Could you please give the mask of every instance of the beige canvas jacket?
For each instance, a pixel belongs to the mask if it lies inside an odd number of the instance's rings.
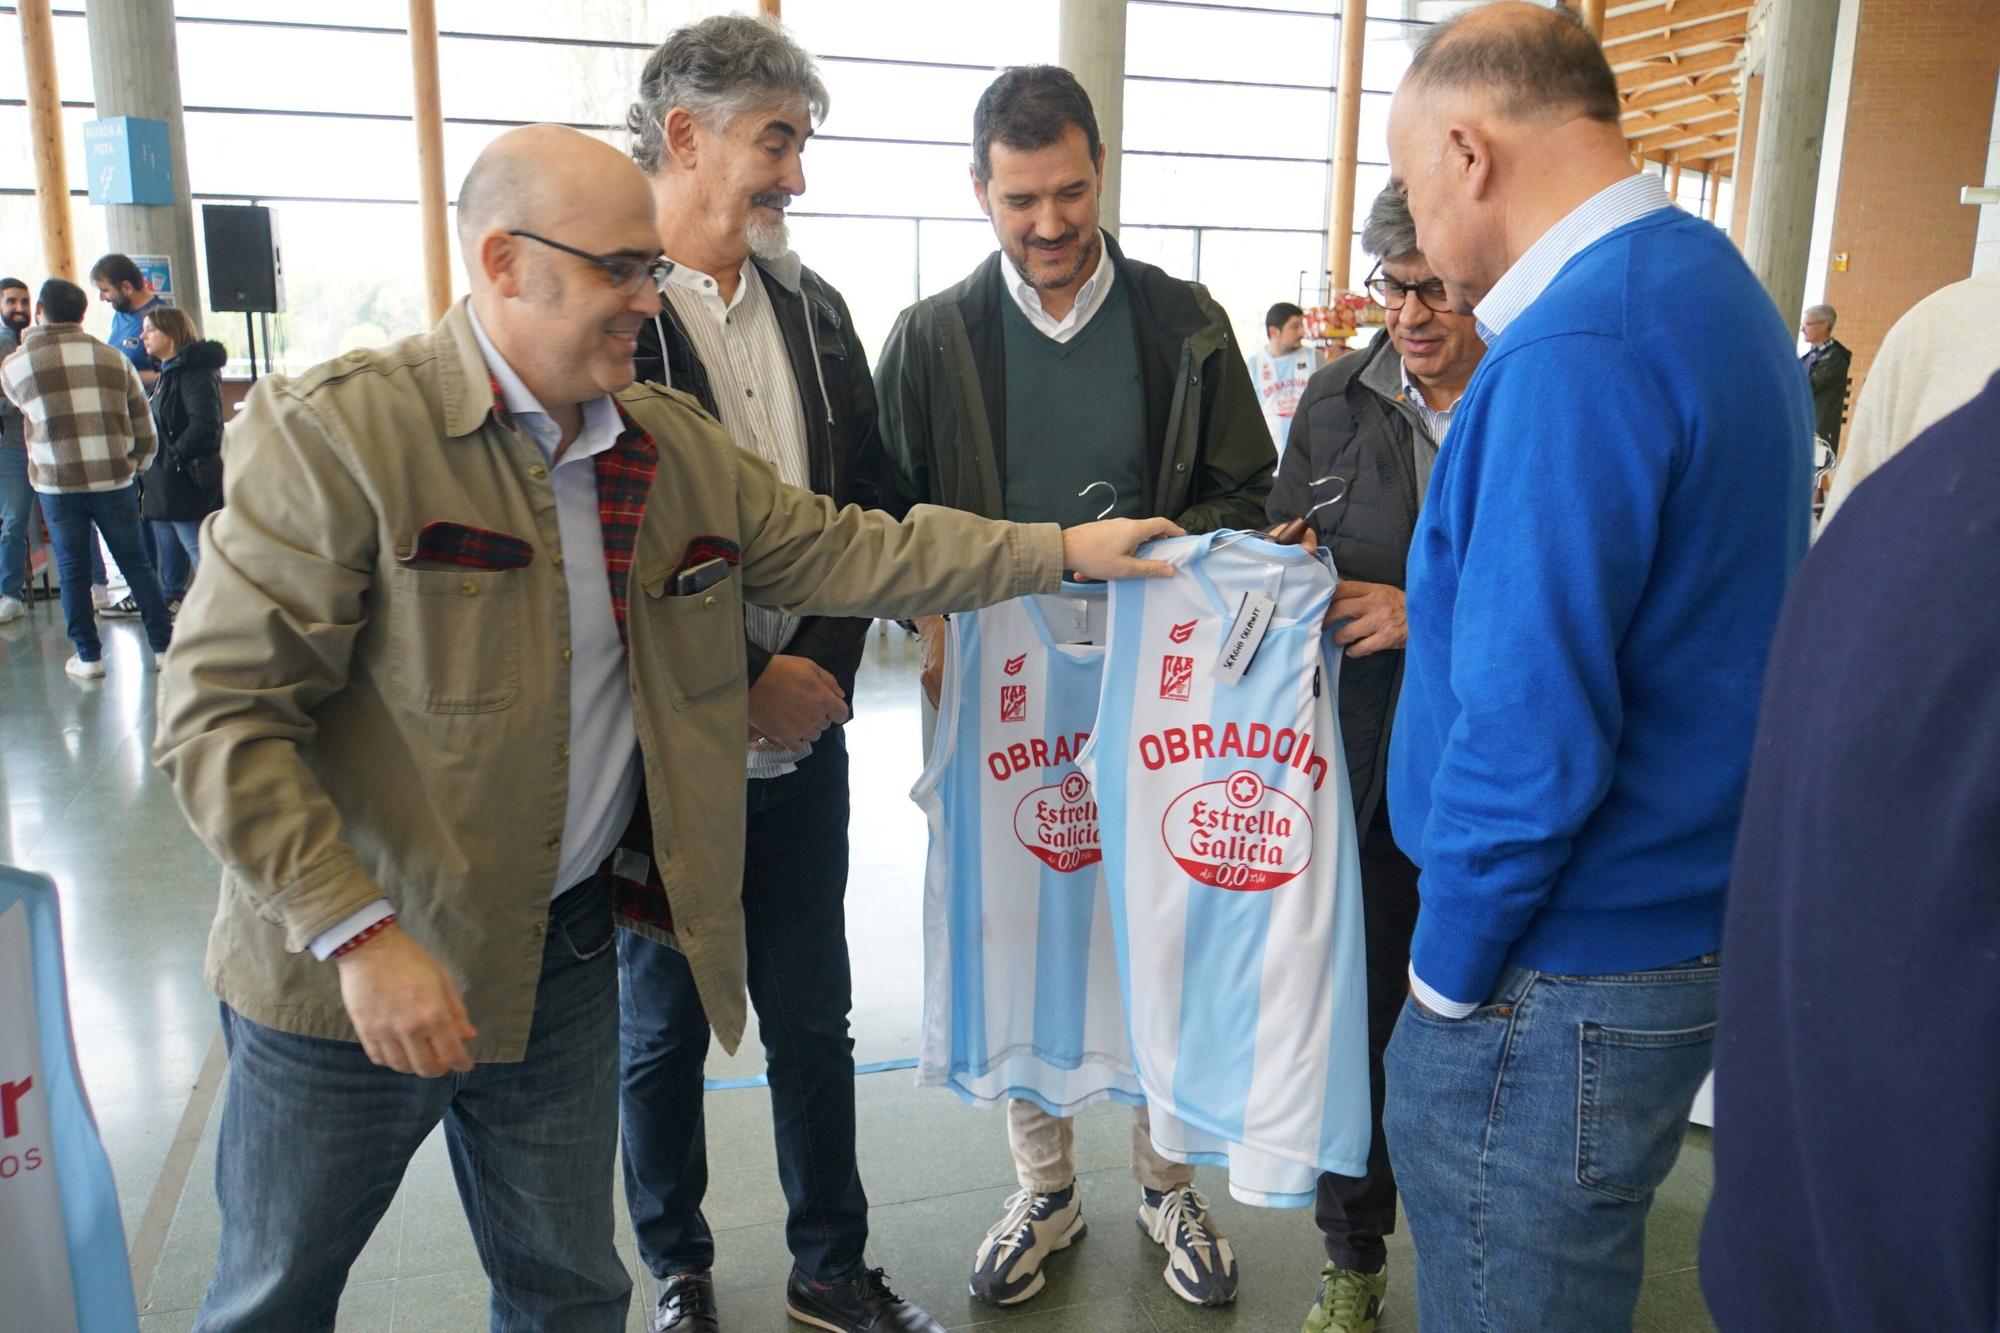
[[[229,435],[226,506],[206,522],[203,562],[163,665],[155,752],[194,828],[225,867],[205,973],[220,997],[250,1020],[300,1035],[353,1041],[334,966],[306,950],[314,936],[380,896],[388,898],[405,929],[454,969],[478,1032],[475,1060],[518,1061],[528,1036],[565,811],[569,725],[568,612],[554,494],[539,450],[494,419],[491,385],[462,304],[429,333],[259,384]],[[901,523],[786,486],[684,395],[643,384],[618,395],[625,412],[655,440],[661,458],[637,539],[627,593],[630,684],[658,868],[711,1025],[731,1050],[745,1026],[745,960],[741,903],[747,713],[742,608],[745,600],[802,614],[910,616],[976,606],[1058,586],[1062,549],[1054,525],[1015,526],[925,507]],[[521,568],[427,567],[408,558],[417,532],[441,519],[527,540],[535,556]],[[672,596],[672,574],[697,538],[735,545],[741,560],[728,579],[699,595]]]

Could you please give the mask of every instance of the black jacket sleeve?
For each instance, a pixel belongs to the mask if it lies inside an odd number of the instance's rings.
[[[900,519],[912,506],[932,500],[928,473],[931,450],[928,409],[911,377],[920,362],[920,306],[903,311],[890,332],[874,374],[879,413],[879,435],[883,456],[881,507]]]

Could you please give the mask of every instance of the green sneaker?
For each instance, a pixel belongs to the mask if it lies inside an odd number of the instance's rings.
[[[1323,1268],[1319,1302],[1306,1318],[1301,1333],[1374,1333],[1382,1310],[1387,1286],[1386,1270],[1371,1274],[1342,1269],[1329,1262]]]

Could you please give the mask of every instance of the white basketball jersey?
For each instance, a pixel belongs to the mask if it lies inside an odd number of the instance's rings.
[[[1363,924],[1351,797],[1335,708],[1338,656],[1326,652],[1322,624],[1336,581],[1326,564],[1302,551],[1235,532],[1151,542],[1140,554],[1179,567],[1171,580],[1133,579],[1111,584],[1109,645],[1094,736],[1079,763],[1098,793],[1108,885],[1137,1066],[1158,1150],[1171,1158],[1227,1166],[1234,1198],[1263,1206],[1308,1206],[1319,1173],[1364,1174],[1371,1135]],[[1265,603],[1263,636],[1237,682],[1215,675],[1246,599]]]
[[[950,1087],[968,1100],[986,1105],[1020,1096],[1060,1116],[1109,1095],[1134,1104],[1140,1100],[1129,1049],[1099,843],[1099,811],[1089,783],[1073,762],[1091,730],[1100,694],[1105,588],[1067,585],[1061,597],[1028,597],[950,619],[951,639],[932,755],[911,796],[926,813],[931,837],[924,898],[925,1000],[918,1084]]]

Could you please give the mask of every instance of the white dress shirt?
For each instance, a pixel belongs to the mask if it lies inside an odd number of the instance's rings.
[[[1102,306],[1115,281],[1116,266],[1109,258],[1109,247],[1100,231],[1098,262],[1091,275],[1080,287],[1070,312],[1060,320],[1053,319],[1042,306],[1040,291],[1023,279],[1011,260],[1003,254],[1002,263],[1010,296],[1035,329],[1055,342],[1066,343],[1079,333]]]
[[[1421,386],[1410,376],[1407,367],[1399,358],[1398,362],[1401,374],[1404,399],[1423,420],[1435,446],[1443,443],[1457,405],[1457,401],[1440,409],[1434,409],[1429,405]]]
[[[622,427],[613,401],[606,395],[584,404],[582,428],[559,461],[554,457],[561,430],[493,345],[473,309],[467,307],[475,339],[517,428],[538,447],[549,466],[549,478],[556,500],[560,548],[544,555],[564,573],[570,630],[570,736],[563,754],[556,758],[568,768],[567,798],[557,877],[550,887],[551,898],[585,881],[615,849],[635,810],[641,770],[627,678],[627,656],[615,621],[605,563],[594,458],[614,446]],[[309,947],[323,961],[344,942],[394,912],[388,900],[378,900],[316,936]]]
[[[1564,266],[1580,253],[1614,231],[1673,204],[1660,179],[1643,173],[1622,179],[1583,202],[1541,236],[1502,276],[1474,310],[1479,334],[1489,346],[1542,295]],[[1474,1012],[1484,1000],[1461,1002],[1446,998],[1423,981],[1412,966],[1409,973],[1413,996],[1427,1009],[1444,1018],[1462,1018]]]
[[[737,445],[773,466],[785,483],[810,490],[811,478],[804,409],[776,312],[758,269],[747,257],[742,264],[734,297],[725,304],[714,277],[676,262],[663,294],[692,343],[707,377],[721,423]],[[790,643],[800,618],[772,608],[745,606],[746,635],[767,653],[779,653]],[[748,777],[767,778],[790,773],[805,754],[752,748],[748,752]]]

